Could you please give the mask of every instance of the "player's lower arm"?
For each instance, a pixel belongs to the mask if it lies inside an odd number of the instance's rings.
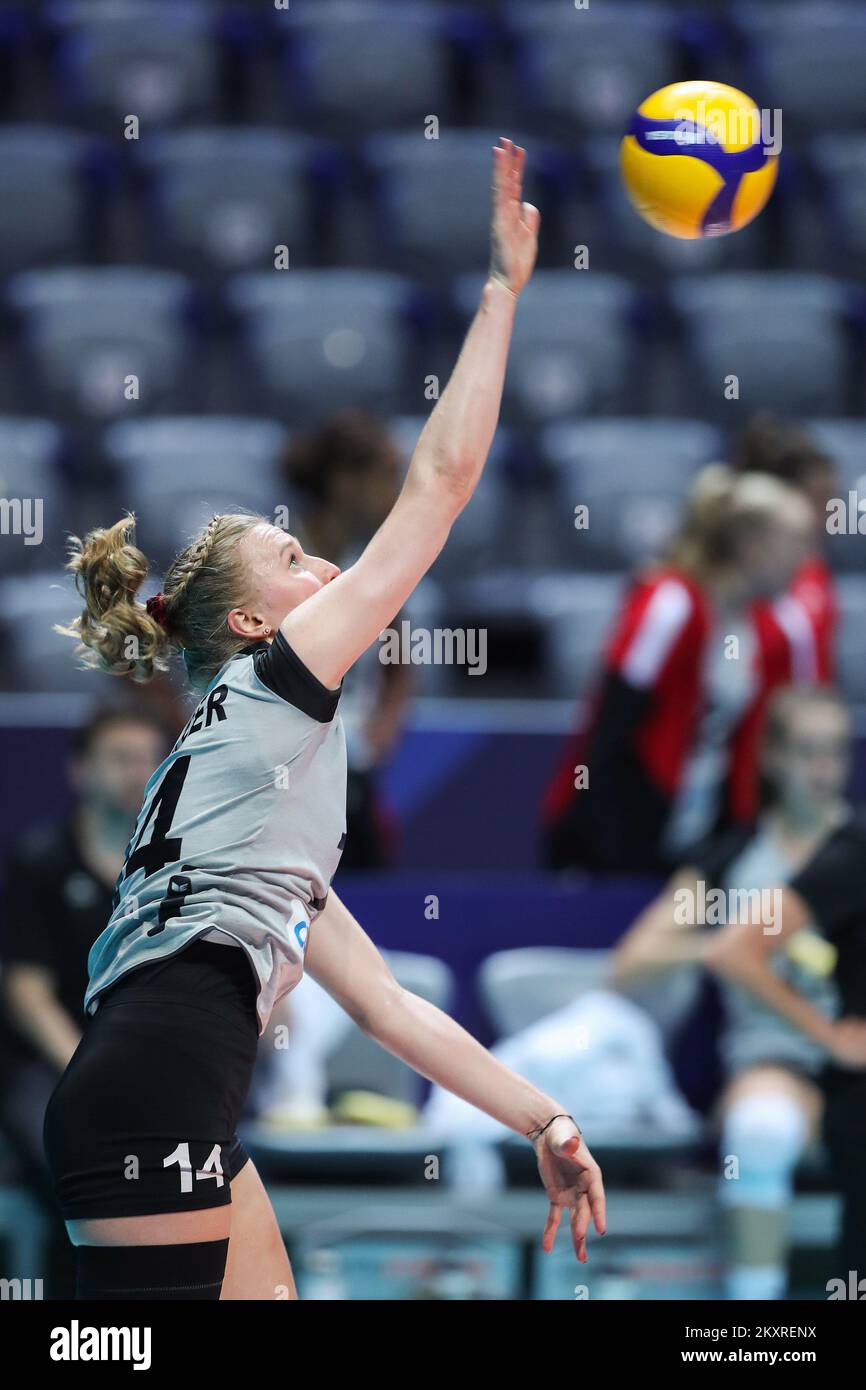
[[[517,1133],[527,1135],[567,1108],[505,1066],[450,1017],[431,1003],[405,990],[391,990],[386,1005],[380,1009],[366,1030],[380,1045],[425,1077],[455,1094]]]
[[[829,1046],[832,1030],[832,1021],[772,971],[767,954],[750,949],[741,928],[729,928],[708,949],[706,959],[707,967],[714,973],[746,990],[762,1003],[822,1046]]]

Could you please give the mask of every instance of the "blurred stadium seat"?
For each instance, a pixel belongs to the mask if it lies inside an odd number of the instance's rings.
[[[543,658],[546,693],[570,700],[586,697],[597,674],[604,644],[614,620],[623,589],[624,577],[618,574],[592,574],[582,571],[578,573],[533,576],[529,589],[529,599],[544,633]]]
[[[548,947],[529,947],[524,949],[495,952],[488,956],[479,969],[479,989],[484,1006],[494,1024],[498,1037],[507,1037],[530,1026],[541,1018],[572,1002],[583,993],[602,987],[607,979],[611,955],[608,950],[571,950]]]
[[[117,470],[119,491],[137,518],[139,535],[145,550],[167,563],[212,513],[236,507],[249,508],[272,518],[278,505],[293,510],[285,483],[278,477],[276,463],[288,440],[288,431],[275,421],[215,416],[185,417],[178,416],[119,423],[109,428],[104,435],[104,451]]]
[[[558,117],[572,129],[575,122],[587,130],[622,130],[632,110],[650,93],[677,77],[675,46],[677,30],[675,11],[657,3],[625,3],[610,6],[577,8],[552,4],[508,5],[505,17],[515,49],[514,99],[549,119]]]
[[[825,0],[817,5],[810,0],[797,0],[789,4],[737,5],[732,14],[750,46],[753,73],[758,84],[754,93],[761,107],[782,107],[785,121],[810,134],[821,128],[845,127],[855,129],[866,123],[866,87],[860,78],[866,64],[866,12],[860,3]]]
[[[601,272],[584,273],[573,270],[538,271],[521,297],[521,308],[515,326],[506,381],[506,404],[527,420],[543,421],[564,415],[622,413],[634,408],[636,335],[633,322],[638,300],[634,287],[624,278]],[[458,276],[455,287],[455,301],[467,320],[477,304],[480,286],[476,275]]]
[[[329,271],[251,272],[231,279],[227,291],[228,302],[240,317],[253,388],[264,407],[282,416],[307,419],[350,403],[385,410],[401,408],[406,379],[408,331],[407,316],[413,289],[408,281],[394,274],[333,270]]]
[[[316,237],[315,204],[316,194],[315,165],[325,149],[319,140],[277,129],[209,126],[164,133],[142,143],[139,161],[149,174],[153,247],[183,261],[189,269],[233,270],[273,265],[276,245],[287,245],[293,257],[309,259]]]
[[[378,134],[365,142],[361,156],[373,182],[379,243],[394,256],[400,268],[409,272],[461,268],[472,263],[483,263],[487,254],[490,227],[489,172],[491,149],[499,137],[495,130],[447,130],[437,139],[425,139],[419,131]],[[525,192],[527,200],[539,206],[549,206],[541,192],[539,169],[544,160],[544,149],[534,146]]]
[[[48,420],[0,416],[0,499],[13,506],[17,502],[23,504],[25,499],[42,502],[43,510],[43,529],[46,508],[49,522],[65,515],[66,493],[64,481],[58,469],[64,440],[59,426]],[[0,545],[0,572],[17,571],[34,568],[41,563],[44,552],[43,544],[26,545],[23,537],[4,534],[4,544]]]
[[[217,111],[219,82],[219,53],[216,28],[220,10],[200,0],[58,0],[45,14],[58,39],[55,54],[58,86],[66,105],[77,114],[117,122],[132,113],[148,126]]]
[[[564,422],[549,426],[542,432],[541,447],[555,473],[557,534],[562,543],[563,558],[596,568],[622,568],[656,558],[671,535],[682,507],[682,500],[699,466],[723,458],[723,438],[718,430],[698,420],[652,419],[607,419],[602,421]],[[575,507],[585,505],[590,511],[585,529],[576,528]]]
[[[715,419],[731,417],[731,400],[725,396],[726,383],[733,374],[739,379],[738,408],[747,413],[760,409],[799,416],[846,409],[851,368],[845,318],[850,298],[842,284],[825,275],[790,272],[720,272],[711,278],[683,277],[671,286],[669,295],[683,325],[690,372],[680,374],[685,408],[699,408]]]
[[[0,624],[3,634],[4,663],[7,667],[4,687],[35,692],[67,692],[107,694],[97,687],[98,673],[80,669],[74,658],[74,645],[70,639],[53,631],[54,624],[66,625],[81,612],[83,605],[75,590],[71,576],[62,569],[26,576],[0,579]]]
[[[56,261],[81,256],[91,250],[90,237],[94,213],[94,187],[87,174],[92,174],[99,158],[105,168],[107,158],[104,148],[84,134],[61,127],[32,124],[0,126],[0,263],[6,272],[48,260]]]
[[[60,412],[98,419],[196,397],[198,374],[188,368],[189,330],[187,315],[193,287],[179,273],[136,267],[113,267],[25,270],[7,284],[7,302],[23,323],[22,341],[32,377],[31,394]]]
[[[847,698],[860,703],[866,702],[866,661],[864,657],[864,633],[866,629],[866,577],[862,572],[857,575],[841,575],[838,580],[839,628],[839,674],[841,686]],[[863,542],[861,537],[860,542],[862,554]]]
[[[413,0],[397,5],[380,0],[317,0],[316,5],[289,8],[280,18],[286,41],[285,72],[286,89],[296,117],[309,121],[314,118],[320,128],[328,119],[341,121],[354,130],[416,118],[422,120],[432,111],[442,120],[450,114],[449,10]],[[368,61],[358,59],[363,54],[369,55]]]

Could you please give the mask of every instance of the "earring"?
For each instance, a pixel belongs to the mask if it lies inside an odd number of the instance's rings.
[[[272,629],[270,627],[266,627],[264,631],[265,632],[265,636],[270,636],[271,634]]]

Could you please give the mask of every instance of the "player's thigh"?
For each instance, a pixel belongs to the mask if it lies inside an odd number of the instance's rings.
[[[806,1117],[810,1137],[814,1137],[818,1132],[822,1115],[823,1103],[819,1087],[805,1076],[791,1068],[778,1065],[765,1064],[747,1068],[737,1074],[728,1084],[721,1099],[720,1108],[723,1116],[735,1102],[748,1096],[772,1094],[780,1094],[790,1097]]]
[[[248,1161],[231,1182],[231,1229],[228,1255],[221,1296],[222,1300],[263,1300],[296,1299],[297,1295],[290,1263],[272,1205],[259,1175],[252,1161]]]

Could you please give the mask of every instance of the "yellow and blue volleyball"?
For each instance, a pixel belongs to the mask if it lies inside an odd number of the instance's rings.
[[[676,238],[695,239],[725,235],[748,225],[766,205],[777,178],[778,158],[754,102],[745,93],[722,83],[691,81],[668,85],[646,98],[635,112],[620,147],[620,171],[630,200],[641,217],[658,230]]]

